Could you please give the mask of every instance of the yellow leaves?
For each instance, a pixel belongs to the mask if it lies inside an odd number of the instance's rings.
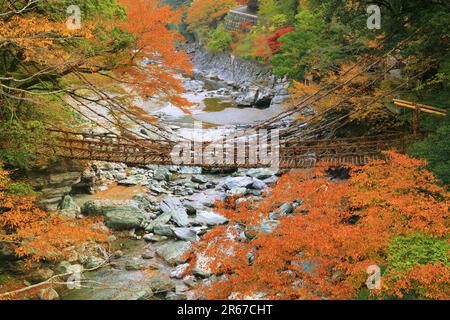
[[[24,62],[36,61],[43,64],[60,64],[64,62],[69,58],[69,54],[65,50],[62,45],[64,41],[72,39],[93,39],[92,31],[95,26],[91,23],[85,23],[82,29],[73,31],[67,29],[65,22],[59,22],[51,21],[44,16],[38,15],[29,15],[25,16],[17,15],[8,20],[0,19],[0,47],[5,46],[12,46],[12,50],[22,53]]]
[[[306,84],[298,81],[293,81],[293,86],[291,90],[292,94],[294,98],[301,98],[306,95],[310,95],[314,94],[320,90],[320,88],[317,84],[313,83]]]
[[[13,44],[25,49],[29,49],[34,47],[49,48],[53,46],[55,42],[72,36],[85,37],[92,37],[92,33],[90,31],[93,26],[91,25],[86,26],[84,30],[80,31],[71,31],[67,29],[65,23],[50,21],[45,16],[21,16],[17,15],[9,20],[0,20],[0,28],[1,40],[0,45]]]

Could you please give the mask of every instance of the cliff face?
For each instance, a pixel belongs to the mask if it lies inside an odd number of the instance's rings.
[[[90,193],[94,192],[96,176],[94,172],[81,164],[71,160],[61,160],[44,169],[36,169],[28,175],[29,181],[35,191],[39,192],[40,195],[38,205],[45,210],[57,210],[64,196],[75,192]]]
[[[281,104],[289,99],[289,94],[288,90],[289,82],[285,79],[277,79],[269,67],[261,64],[255,61],[247,60],[224,53],[213,53],[208,51],[198,44],[189,44],[184,49],[191,55],[195,72],[203,77],[222,80],[228,85],[240,90],[235,98],[237,105],[244,106],[267,107]]]

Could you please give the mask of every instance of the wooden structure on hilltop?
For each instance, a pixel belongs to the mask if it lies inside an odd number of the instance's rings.
[[[258,17],[257,13],[259,5],[258,0],[250,0],[247,6],[242,6],[238,8],[231,10],[228,14],[225,24],[226,29],[230,31],[241,31],[244,29],[257,24],[258,22]]]

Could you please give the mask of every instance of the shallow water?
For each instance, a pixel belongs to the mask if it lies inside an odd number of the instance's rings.
[[[282,106],[276,106],[263,109],[254,107],[247,107],[243,108],[235,106],[230,98],[232,89],[225,87],[221,88],[219,82],[213,90],[209,79],[207,82],[196,80],[185,79],[185,85],[188,91],[182,96],[193,104],[189,109],[192,114],[187,114],[178,108],[172,105],[160,106],[150,101],[142,102],[142,107],[150,113],[154,115],[159,115],[163,121],[185,127],[196,121],[200,121],[208,123],[209,127],[216,126],[238,125],[253,124],[251,123],[267,120],[283,112]]]
[[[233,107],[233,103],[219,98],[207,98],[203,100],[204,105],[205,103],[205,108],[201,111],[206,112],[220,112],[228,108],[232,108]]]
[[[157,274],[161,275],[164,274],[168,275],[170,271],[170,267],[165,264],[165,262],[157,258],[146,260],[141,257],[143,251],[150,248],[153,244],[147,244],[141,240],[127,239],[118,239],[113,245],[116,249],[121,249],[124,253],[123,257],[113,260],[113,266],[108,266],[92,272],[84,274],[84,279],[83,288],[75,290],[67,290],[63,296],[63,300],[132,300],[142,298],[148,290],[148,282]],[[136,258],[147,269],[139,270],[126,270],[126,265],[128,261]],[[156,264],[162,267],[156,271],[151,267]]]
[[[250,124],[256,122],[264,121],[276,116],[283,111],[280,107],[276,107],[264,109],[252,108],[240,108],[232,107],[230,108],[226,108],[223,110],[215,112],[204,112],[193,116],[194,119],[218,125],[239,125]]]

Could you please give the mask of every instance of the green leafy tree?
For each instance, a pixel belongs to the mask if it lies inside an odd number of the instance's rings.
[[[450,244],[445,240],[435,238],[419,233],[414,233],[407,236],[401,236],[394,238],[388,248],[388,261],[390,266],[398,271],[406,271],[418,265],[435,264],[441,263],[449,267],[449,259]]]
[[[296,15],[295,31],[282,36],[280,40],[282,43],[280,52],[274,56],[271,62],[273,66],[275,73],[280,76],[287,75],[293,79],[303,79],[306,70],[316,70],[329,69],[336,61],[345,57],[345,53],[343,49],[344,37],[346,29],[344,25],[336,21],[333,21],[327,24],[324,20],[322,14],[305,10]]]
[[[450,125],[445,125],[438,128],[435,133],[430,134],[426,139],[415,144],[411,147],[410,154],[415,157],[424,158],[428,160],[430,170],[445,184],[450,184],[450,143],[449,145],[450,137]]]
[[[224,52],[229,50],[232,42],[232,37],[226,30],[223,24],[216,29],[217,30],[212,31],[207,43],[207,47],[210,51],[215,52]]]

